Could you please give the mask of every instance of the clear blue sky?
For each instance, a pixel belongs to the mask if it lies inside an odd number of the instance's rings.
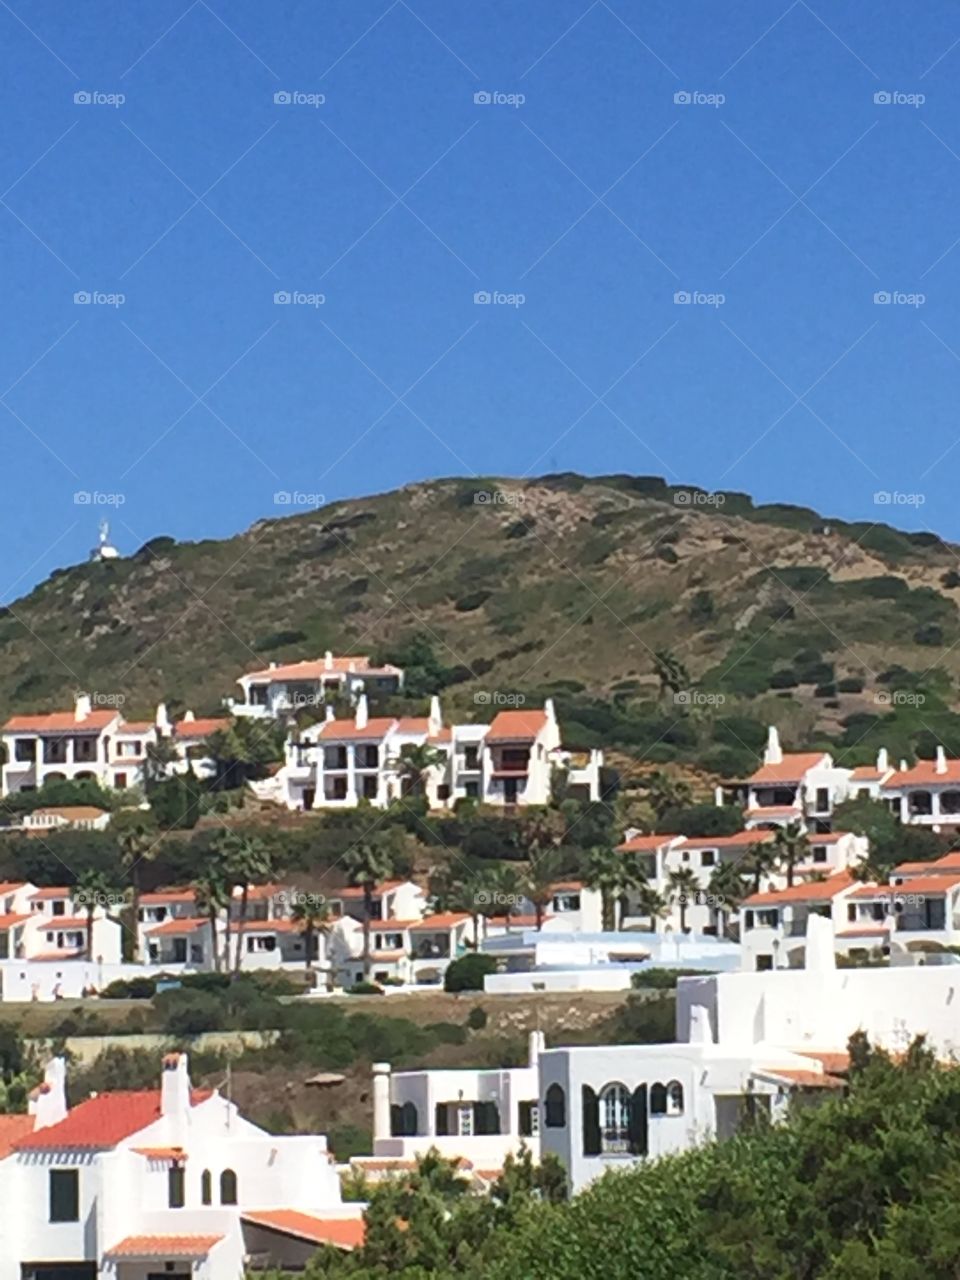
[[[73,502],[76,491],[124,495],[113,529],[123,552],[160,533],[189,539],[227,535],[269,514],[281,489],[345,497],[455,473],[640,472],[802,504],[851,519],[878,518],[960,539],[955,476],[960,456],[960,10],[942,0],[912,6],[856,0],[842,6],[702,0],[375,0],[159,0],[0,3],[2,329],[0,384],[5,471],[0,599],[12,599],[57,566],[86,557],[102,510]],[[877,508],[876,490],[924,495],[922,507]],[[325,295],[322,306],[274,304],[277,291]],[[125,295],[123,306],[74,304],[80,291]],[[522,305],[474,303],[476,291],[526,295]],[[674,303],[676,291],[725,295],[722,305]],[[873,302],[882,292],[926,295],[923,305]],[[323,105],[274,102],[275,93],[326,96]],[[874,102],[875,93],[926,96],[923,104]],[[75,94],[126,95],[123,104],[74,102]],[[474,102],[476,94],[525,95],[523,104]],[[723,104],[674,102],[676,93],[724,96]]]

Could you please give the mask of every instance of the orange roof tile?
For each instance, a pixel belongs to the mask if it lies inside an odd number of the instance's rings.
[[[3,726],[3,733],[27,732],[55,732],[59,733],[70,732],[78,733],[99,732],[113,723],[119,716],[119,712],[115,710],[92,711],[81,720],[76,719],[74,711],[12,716]]]
[[[132,722],[124,720],[115,732],[120,735],[131,734],[141,734],[149,732],[155,729],[156,725],[150,721],[140,721]]]
[[[909,769],[896,772],[882,783],[883,790],[897,789],[904,786],[921,786],[955,784],[960,781],[960,759],[947,759],[945,772],[937,773],[935,760],[921,760]]]
[[[140,906],[161,905],[178,902],[188,903],[195,901],[195,891],[191,888],[184,887],[159,890],[141,894],[139,900]]]
[[[35,1121],[35,1116],[27,1114],[2,1114],[0,1118],[0,1159],[4,1158],[11,1153],[16,1142],[25,1138],[32,1132]]]
[[[88,806],[78,805],[76,806],[48,806],[36,809],[31,816],[38,814],[53,815],[62,817],[69,821],[76,821],[88,819],[94,820],[107,815],[107,811],[95,806]]]
[[[851,777],[851,781],[865,781],[878,780],[884,777],[893,770],[889,768],[881,771],[874,766],[857,766],[852,770]]]
[[[351,899],[364,897],[364,889],[360,886],[349,886],[342,889],[331,892],[331,898]],[[382,883],[374,887],[373,892],[374,898],[393,891],[406,882],[399,880],[390,880]],[[388,922],[376,922],[380,923],[390,923]]]
[[[803,1048],[795,1051],[802,1056],[818,1061],[826,1072],[832,1074],[842,1074],[850,1069],[850,1055],[848,1051],[820,1050],[814,1050]]]
[[[546,711],[531,709],[529,710],[510,710],[500,711],[494,719],[486,736],[486,744],[515,741],[533,741],[547,723]]]
[[[851,939],[884,936],[889,933],[889,927],[879,923],[872,927],[865,927],[841,930],[836,933],[835,938]]]
[[[155,1122],[161,1114],[161,1092],[156,1090],[109,1092],[87,1099],[71,1109],[63,1120],[38,1130],[14,1143],[15,1150],[109,1149]],[[211,1090],[192,1090],[191,1104],[196,1105],[213,1095]]]
[[[185,933],[192,933],[211,926],[208,919],[199,917],[188,917],[180,919],[170,919],[145,931],[150,937],[174,935]]]
[[[197,1259],[204,1258],[224,1237],[220,1235],[147,1235],[126,1237],[104,1253],[106,1258],[184,1258]]]
[[[70,886],[47,886],[39,889],[30,896],[30,901],[47,900],[68,899],[72,896],[73,890]]]
[[[358,728],[353,719],[337,719],[325,722],[316,736],[325,742],[336,741],[361,740],[380,741],[392,730],[397,723],[395,719],[387,717],[371,717],[363,728]]]
[[[794,886],[780,890],[757,893],[745,898],[741,906],[746,907],[772,905],[779,903],[804,902],[820,902],[830,900],[838,893],[851,887],[855,882],[847,872],[842,872],[829,877],[824,881]]]
[[[363,1245],[365,1235],[365,1223],[362,1217],[325,1218],[293,1209],[269,1209],[256,1211],[244,1211],[241,1216],[244,1222],[318,1244],[325,1243],[349,1250]]]
[[[444,912],[426,916],[412,926],[411,931],[430,929],[448,929],[471,919],[469,913],[461,912]]]
[[[798,1087],[809,1087],[837,1089],[845,1087],[845,1082],[828,1074],[800,1068],[790,1068],[772,1067],[761,1069],[760,1074],[784,1080]]]
[[[687,838],[673,834],[648,834],[635,836],[616,847],[618,852],[654,852],[663,846],[678,840],[682,845]]]
[[[182,1147],[177,1146],[173,1147],[139,1147],[133,1149],[136,1153],[150,1159],[173,1161],[183,1161],[187,1160],[187,1154]]]
[[[400,675],[400,668],[389,664],[379,667],[371,666],[369,656],[344,656],[331,658],[331,666],[328,667],[324,658],[280,665],[247,673],[242,679],[263,682],[297,680],[313,680],[347,674],[353,673],[370,675],[377,674]]]
[[[25,881],[17,882],[0,882],[0,895],[14,892],[25,887],[29,883]]]
[[[229,720],[225,718],[197,718],[192,721],[182,720],[174,724],[174,736],[178,738],[204,738],[218,731],[226,729],[229,725]]]
[[[32,918],[32,914],[12,913],[8,914],[0,915],[0,931],[5,931],[9,929],[25,922]]]
[[[827,753],[821,752],[809,752],[805,753],[784,753],[782,762],[775,764],[763,764],[747,779],[752,785],[782,782],[800,782],[807,771],[820,765],[824,760]]]
[[[767,806],[745,809],[746,817],[755,818],[765,818],[770,819],[798,817],[802,811],[800,805]]]

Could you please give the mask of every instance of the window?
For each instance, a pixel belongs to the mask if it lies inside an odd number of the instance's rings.
[[[536,1136],[539,1132],[539,1106],[537,1101],[520,1101],[518,1105],[518,1128],[521,1136]]]
[[[225,1205],[236,1205],[238,1201],[237,1177],[234,1171],[226,1168],[220,1175],[220,1204]]]
[[[75,1169],[50,1170],[49,1179],[49,1219],[51,1223],[74,1222],[79,1221],[79,1171]]]
[[[813,847],[812,855],[814,863],[827,863],[827,847],[820,845]]]
[[[651,1086],[649,1094],[649,1111],[651,1116],[656,1115],[664,1115],[667,1111],[667,1089],[663,1084],[658,1082]]]
[[[185,1206],[185,1171],[183,1165],[175,1163],[171,1165],[168,1171],[168,1204],[170,1208],[180,1208]]]
[[[468,770],[475,770],[479,769],[479,748],[476,746],[466,746],[464,749],[464,768]]]
[[[623,1084],[615,1083],[604,1087],[599,1097],[601,1154],[624,1154],[629,1152],[630,1140],[630,1129],[631,1101],[629,1092]]]
[[[701,852],[701,867],[710,867],[716,864],[716,850],[705,850]]]
[[[684,1106],[684,1096],[682,1084],[678,1081],[671,1081],[666,1088],[666,1110],[668,1115],[679,1115],[683,1114]]]
[[[418,1113],[415,1104],[409,1101],[401,1105],[394,1103],[391,1107],[391,1136],[416,1136],[418,1127]]]
[[[466,798],[479,798],[480,794],[480,790],[479,783],[473,781],[469,781],[464,784],[464,792]]]
[[[848,922],[855,922],[857,918],[857,910],[855,904],[849,904],[847,908],[847,916]]]
[[[548,1128],[563,1128],[566,1124],[566,1100],[563,1088],[558,1084],[553,1083],[547,1088],[545,1098],[545,1123]]]
[[[212,1204],[212,1176],[210,1170],[203,1170],[201,1177],[201,1201],[203,1205],[207,1206]]]
[[[815,799],[816,811],[821,813],[829,811],[829,792],[828,788],[817,788]]]

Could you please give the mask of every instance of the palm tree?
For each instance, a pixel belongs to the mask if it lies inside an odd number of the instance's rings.
[[[133,921],[132,938],[132,956],[135,961],[139,959],[139,909],[141,873],[142,866],[151,856],[157,844],[158,830],[155,818],[149,812],[138,809],[124,809],[114,814],[109,827],[117,842],[120,855],[120,864],[131,885],[131,912]]]
[[[291,911],[291,919],[299,924],[304,937],[305,951],[305,962],[308,973],[312,968],[314,939],[318,936],[327,937],[332,930],[334,922],[327,901],[317,895],[300,893],[296,898]]]
[[[241,892],[239,913],[236,928],[237,935],[233,970],[234,974],[239,973],[242,959],[243,931],[247,917],[249,890],[251,884],[259,884],[267,881],[273,871],[273,860],[270,852],[259,837],[248,837],[237,831],[225,830],[217,840],[216,847],[222,859],[223,872],[231,888],[239,887]]]
[[[762,840],[758,840],[749,846],[744,861],[753,876],[753,893],[760,892],[762,876],[769,873],[775,866],[777,859],[773,842],[768,840]]]
[[[345,870],[351,884],[363,889],[363,968],[365,981],[369,981],[371,963],[370,954],[370,931],[373,909],[373,894],[376,886],[389,878],[394,871],[394,858],[392,850],[385,842],[387,838],[381,833],[359,842],[347,851],[343,860]]]
[[[661,698],[668,692],[673,696],[689,688],[691,682],[687,670],[682,662],[672,653],[666,650],[657,650],[654,655],[654,671],[659,681]]]
[[[92,962],[92,932],[94,915],[98,906],[106,907],[109,903],[121,901],[122,896],[105,872],[89,866],[79,873],[72,891],[72,900],[75,905],[82,908],[86,917],[86,959]]]
[[[646,782],[646,796],[658,819],[662,817],[668,810],[685,807],[691,803],[693,796],[692,788],[688,782],[675,774],[657,770],[648,775]]]
[[[589,888],[600,891],[602,901],[603,929],[613,931],[618,927],[616,905],[630,890],[635,888],[646,879],[634,855],[620,853],[609,846],[598,846],[590,850],[585,871],[585,881]]]
[[[447,755],[442,751],[426,743],[422,744],[407,744],[401,747],[399,755],[387,761],[387,766],[397,772],[401,786],[401,796],[419,799],[425,795],[426,785],[432,770],[446,764]]]
[[[682,932],[687,933],[687,911],[690,904],[695,901],[700,891],[700,884],[696,874],[691,867],[681,867],[670,872],[668,877],[669,893],[671,904],[675,903],[679,906],[680,916],[680,927]]]
[[[207,916],[210,925],[211,941],[211,951],[215,972],[219,972],[221,967],[221,959],[218,947],[218,922],[221,916],[225,914],[229,925],[229,911],[231,896],[231,884],[218,858],[211,858],[201,869],[193,881],[196,899],[196,909]]]
[[[775,860],[779,868],[786,868],[787,887],[793,887],[795,866],[809,854],[809,845],[806,832],[799,823],[791,822],[777,829],[771,846]]]
[[[743,872],[738,862],[722,861],[714,868],[709,885],[709,891],[720,905],[715,904],[714,908],[723,921],[723,936],[727,934],[730,914],[736,911],[746,894],[746,888],[743,877]]]
[[[649,918],[652,932],[656,930],[656,919],[662,916],[666,908],[666,903],[663,897],[648,880],[644,879],[637,887],[635,893],[635,900],[638,916]]]
[[[533,904],[537,930],[541,931],[546,910],[553,897],[553,886],[562,871],[562,867],[559,852],[554,850],[543,854],[535,860],[531,859],[525,872],[521,873],[519,881],[520,892]]]

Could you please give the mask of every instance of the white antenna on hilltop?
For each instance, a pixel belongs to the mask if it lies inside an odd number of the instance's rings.
[[[91,560],[111,560],[119,557],[119,551],[109,542],[109,522],[105,519],[101,519],[99,526],[99,534],[98,545],[91,553]]]

